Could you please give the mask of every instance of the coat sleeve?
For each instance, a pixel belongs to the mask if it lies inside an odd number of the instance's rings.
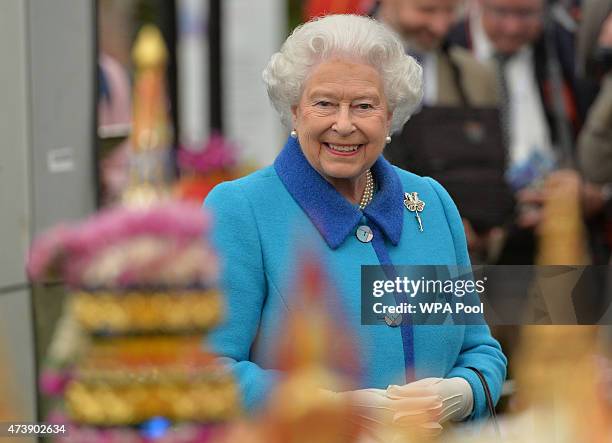
[[[493,338],[487,325],[466,325],[462,347],[454,366],[448,374],[446,378],[461,377],[467,380],[472,389],[474,397],[474,409],[468,420],[486,417],[488,413],[486,401],[483,387],[478,377],[469,367],[473,367],[477,369],[484,375],[494,400],[496,404],[501,394],[502,386],[506,376],[507,360],[498,341]],[[427,177],[442,202],[446,217],[449,223],[454,243],[457,262],[458,266],[470,266],[465,234],[458,210],[446,190],[437,181]]]
[[[219,259],[220,269],[220,287],[225,297],[225,321],[207,337],[207,342],[213,351],[223,358],[230,366],[238,382],[243,398],[243,405],[246,410],[252,412],[263,406],[268,395],[280,377],[280,372],[273,370],[267,370],[250,361],[250,351],[259,327],[262,309],[266,296],[267,288],[263,265],[260,237],[255,217],[252,208],[238,182],[226,182],[215,187],[204,201],[204,209],[212,215],[211,240]]]
[[[595,102],[592,106],[587,117],[586,123],[581,132],[578,142],[578,154],[582,171],[587,179],[596,183],[607,183],[612,182],[612,73],[608,73],[602,84],[602,88]]]

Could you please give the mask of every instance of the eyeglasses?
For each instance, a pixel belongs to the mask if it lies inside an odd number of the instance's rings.
[[[496,6],[488,4],[484,4],[484,9],[486,13],[490,14],[491,17],[496,20],[505,20],[511,17],[524,22],[530,21],[530,22],[542,20],[543,14],[543,10],[540,8],[513,8]]]

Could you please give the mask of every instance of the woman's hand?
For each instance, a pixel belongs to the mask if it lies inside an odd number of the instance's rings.
[[[392,385],[387,390],[387,396],[394,400],[393,406],[395,410],[392,423],[406,432],[414,432],[418,433],[420,437],[434,437],[440,434],[442,430],[440,422],[442,417],[444,405],[443,400],[437,391],[429,381],[430,379],[426,379],[400,386]]]
[[[385,389],[362,389],[361,390],[349,391],[336,393],[331,391],[321,390],[321,393],[327,400],[337,402],[350,408],[352,413],[352,417],[351,422],[360,429],[360,435],[364,436],[367,443],[371,442],[384,443],[391,440],[394,434],[392,422],[395,411],[393,404],[394,400],[387,397]]]
[[[438,435],[442,428],[437,421],[442,411],[443,403],[434,390],[424,387],[406,385],[398,388],[402,390],[403,396],[390,396],[388,390],[376,389],[366,389],[336,393],[324,390],[325,395],[331,400],[340,402],[350,407],[352,412],[355,425],[359,427],[366,442],[386,443],[397,440],[404,441],[401,437],[418,434],[420,438]]]
[[[321,391],[329,398],[343,403],[351,407],[357,422],[371,441],[382,442],[392,441],[396,437],[418,434],[420,438],[435,437],[441,433],[443,423],[449,420],[459,421],[469,416],[473,408],[473,395],[470,385],[465,379],[457,377],[449,379],[435,378],[427,378],[401,386],[391,385],[386,390],[378,389],[366,389],[337,393],[329,391]]]
[[[396,401],[392,406],[397,409],[393,420],[395,424],[418,426],[427,435],[436,435],[441,432],[443,423],[449,420],[459,421],[469,416],[473,408],[473,393],[469,384],[465,379],[457,377],[448,379],[436,378],[428,378],[401,386],[390,386],[387,390],[387,396]]]

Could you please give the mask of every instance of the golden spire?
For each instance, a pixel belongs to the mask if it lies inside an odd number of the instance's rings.
[[[169,195],[168,183],[170,174],[169,169],[169,149],[172,139],[172,130],[168,112],[169,103],[166,93],[166,70],[168,53],[160,31],[152,25],[144,25],[138,34],[132,53],[136,73],[134,87],[133,110],[133,128],[130,141],[131,147],[130,183],[123,195],[123,202],[132,205],[145,206]]]
[[[152,25],[144,25],[141,29],[138,35],[136,42],[132,51],[132,58],[136,66],[141,70],[148,68],[165,67],[167,62],[168,54],[162,35],[158,28]]]

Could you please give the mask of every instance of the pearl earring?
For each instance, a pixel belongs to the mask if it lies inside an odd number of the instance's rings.
[[[295,139],[297,139],[298,135],[296,130],[295,129],[290,132],[290,136]]]
[[[386,144],[390,144],[392,140],[390,135],[388,135],[385,140],[386,142]]]

